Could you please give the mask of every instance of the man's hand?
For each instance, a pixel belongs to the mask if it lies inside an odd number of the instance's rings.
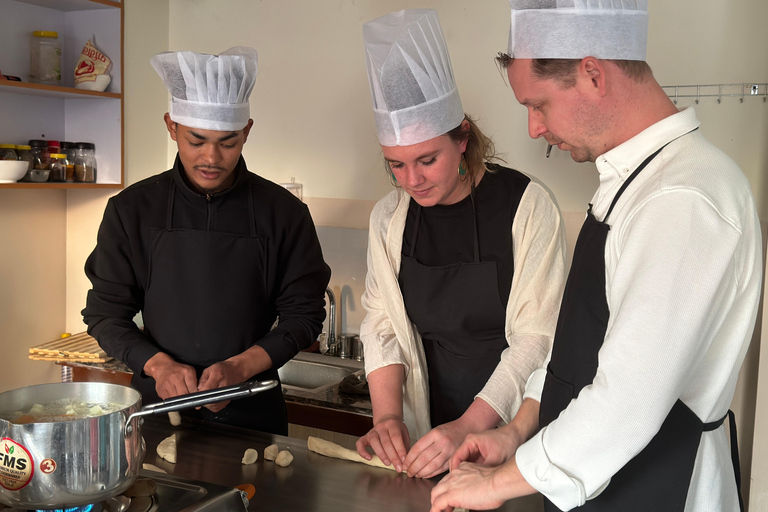
[[[401,417],[394,415],[385,415],[378,421],[370,431],[356,442],[357,452],[368,461],[372,458],[366,449],[367,446],[371,446],[376,454],[385,465],[392,465],[400,473],[403,467],[403,462],[410,446],[408,430]]]
[[[200,378],[198,388],[201,391],[216,389],[240,383],[244,381],[236,364],[226,360],[212,365],[204,370]],[[230,401],[225,401],[203,406],[214,413],[218,412],[228,405]]]
[[[143,369],[146,374],[155,379],[156,383],[156,391],[159,397],[163,400],[173,397],[198,392],[198,383],[195,370],[190,366],[183,364],[177,362],[167,354],[160,352],[149,359]]]
[[[500,485],[504,475],[505,466],[497,468],[491,468],[469,463],[462,463],[459,467],[454,469],[439,482],[431,491],[432,512],[451,511],[458,507],[474,510],[486,510],[499,508],[506,501],[514,496],[512,490]]]

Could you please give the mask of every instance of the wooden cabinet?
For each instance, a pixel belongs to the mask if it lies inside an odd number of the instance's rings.
[[[97,183],[26,183],[0,184],[1,188],[122,188],[124,183],[123,154],[123,2],[108,0],[0,0],[0,69],[4,75],[19,76],[24,82],[0,81],[0,143],[25,144],[31,139],[42,139],[75,142],[93,142],[96,146],[97,170]],[[29,47],[32,32],[37,30],[58,31],[62,54],[62,86],[41,85],[29,82]],[[112,60],[111,82],[105,93],[75,89],[73,73],[81,52],[88,40]]]

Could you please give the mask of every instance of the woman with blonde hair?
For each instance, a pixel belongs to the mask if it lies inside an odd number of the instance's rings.
[[[366,289],[361,302],[368,312],[361,328],[375,426],[357,441],[357,452],[369,460],[371,448],[385,463],[412,476],[429,478],[447,470],[450,457],[466,436],[510,421],[520,406],[527,378],[542,364],[551,346],[564,283],[565,245],[559,210],[543,187],[520,172],[497,165],[494,146],[462,108],[436,11],[429,9],[394,12],[365,24],[363,31],[377,133],[388,171],[396,189],[379,201],[371,214]]]

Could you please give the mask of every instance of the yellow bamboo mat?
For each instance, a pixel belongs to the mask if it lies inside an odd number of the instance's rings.
[[[65,338],[61,338],[33,347],[29,349],[29,359],[36,360],[62,362],[108,362],[114,358],[108,356],[99,346],[96,340],[85,332],[82,332]]]

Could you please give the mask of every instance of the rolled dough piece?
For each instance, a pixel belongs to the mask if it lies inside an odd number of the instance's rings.
[[[244,455],[241,461],[242,464],[246,465],[255,463],[258,459],[258,454],[257,450],[251,448],[245,449]]]
[[[265,448],[264,453],[264,459],[270,461],[274,461],[279,453],[279,449],[277,445],[273,444]]]
[[[177,411],[172,411],[168,413],[169,419],[172,426],[179,426],[181,423],[181,417],[179,412]]]
[[[384,465],[382,461],[376,455],[369,461],[360,456],[355,450],[344,448],[334,443],[315,437],[309,436],[307,444],[309,450],[325,456],[347,460],[362,463],[367,465],[396,471],[393,465]]]
[[[164,470],[158,467],[148,463],[143,463],[142,468],[146,470],[161,473],[167,474],[168,473]]]
[[[294,459],[292,454],[289,451],[285,450],[279,452],[275,460],[275,464],[276,464],[282,467],[287,467]]]
[[[172,463],[176,463],[177,459],[177,449],[176,436],[174,433],[173,435],[165,439],[158,444],[157,448],[157,452],[160,457]]]

